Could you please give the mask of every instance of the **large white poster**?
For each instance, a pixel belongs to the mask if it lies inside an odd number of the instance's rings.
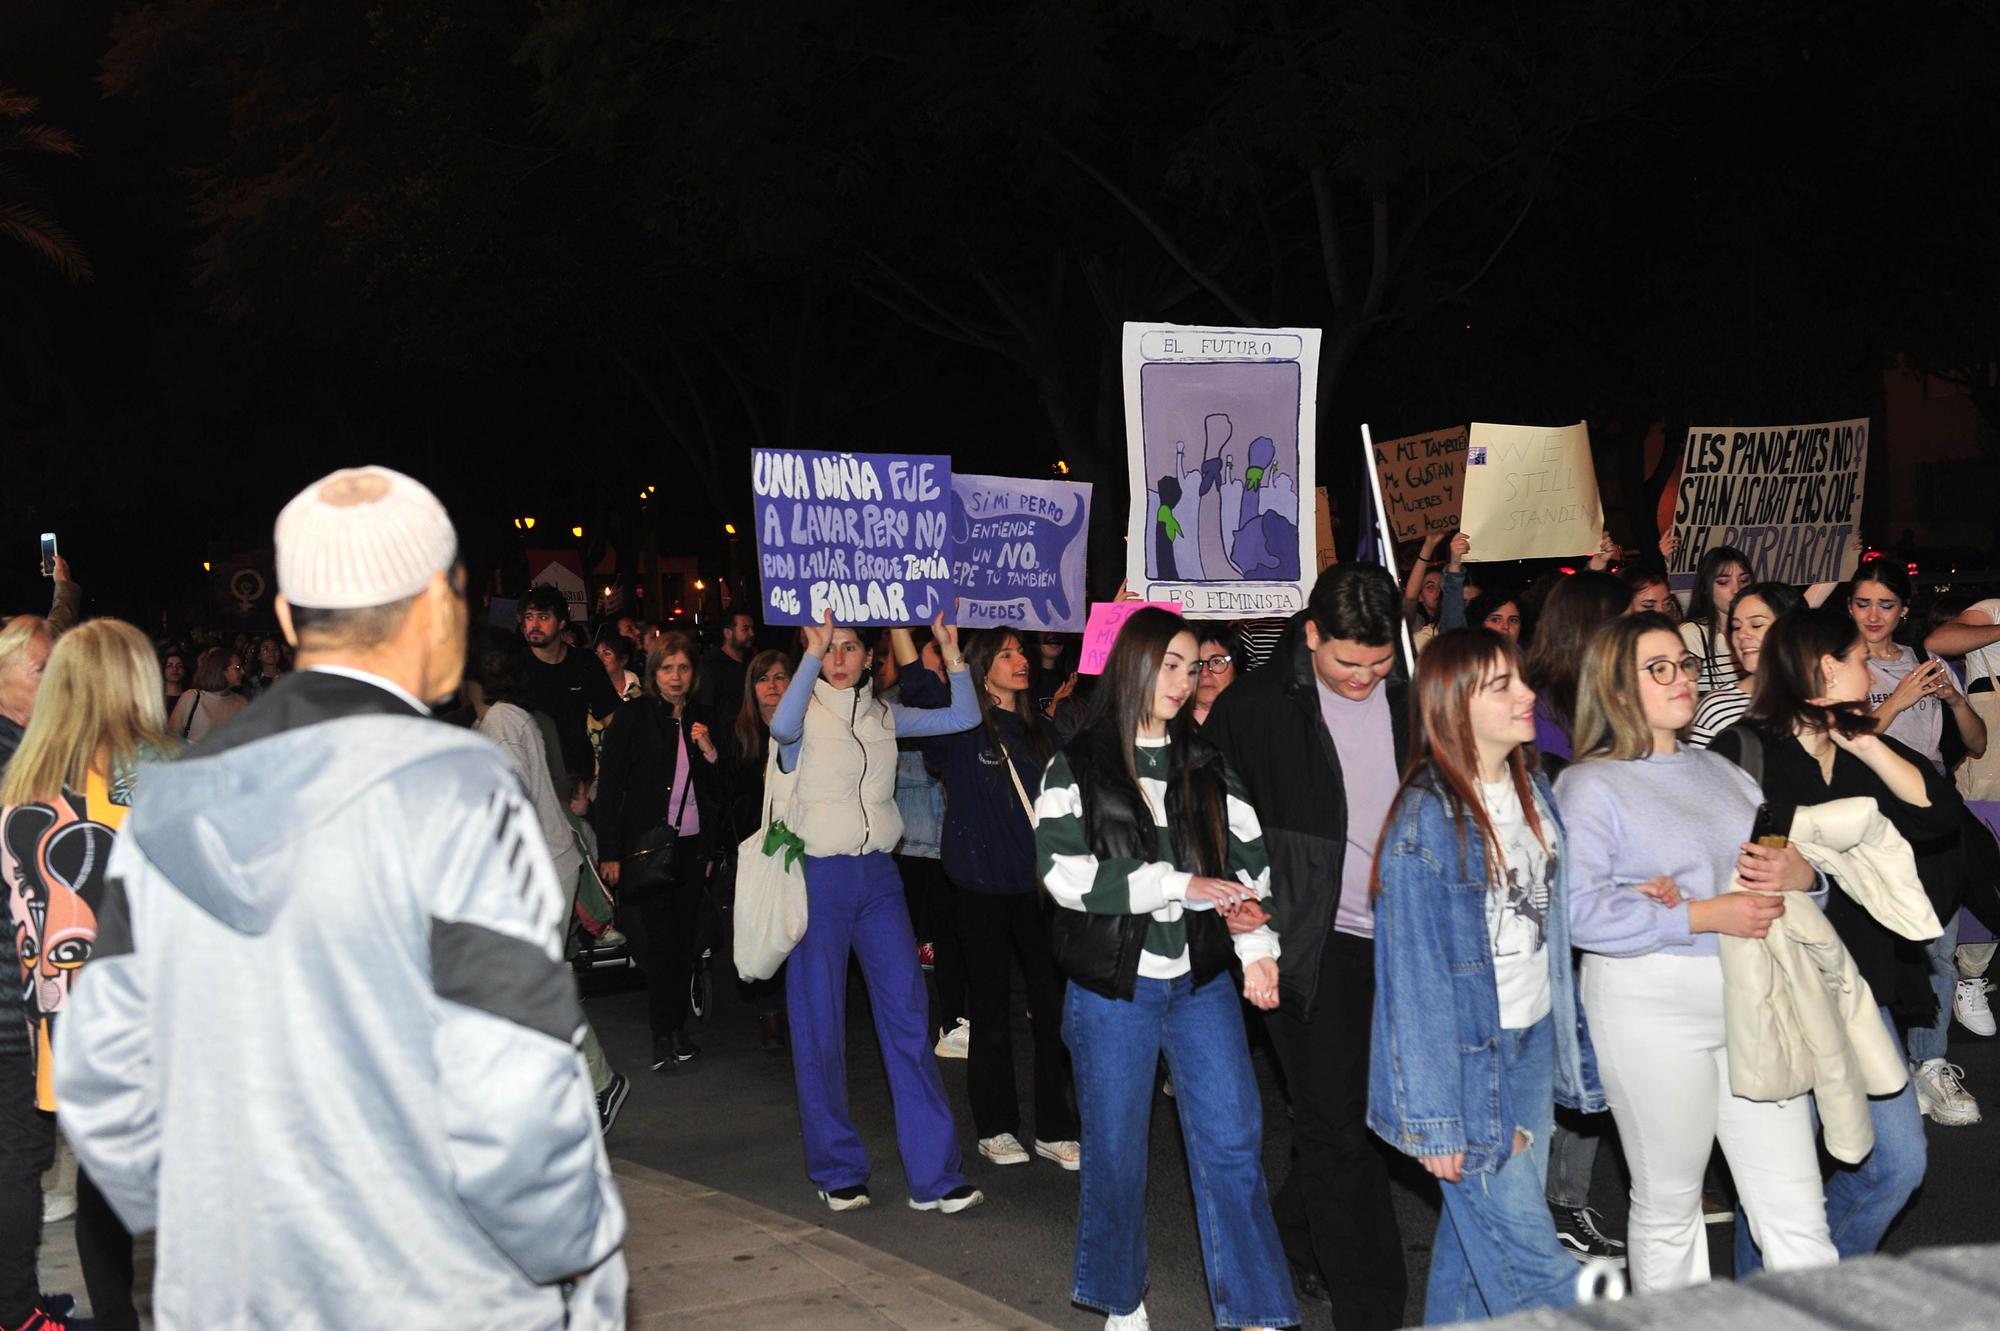
[[[1131,502],[1128,516],[1127,587],[1145,601],[1176,601],[1190,618],[1224,619],[1286,615],[1303,608],[1317,565],[1312,517],[1319,329],[1244,329],[1128,323],[1124,325],[1123,364]]]

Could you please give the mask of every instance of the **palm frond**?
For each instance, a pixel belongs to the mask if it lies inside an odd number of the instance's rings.
[[[66,131],[44,123],[31,121],[0,127],[0,153],[13,152],[32,152],[77,157],[82,156],[82,145]]]
[[[70,282],[79,284],[90,281],[94,275],[92,265],[78,242],[52,217],[40,209],[17,203],[0,202],[0,237],[11,238],[50,264]]]

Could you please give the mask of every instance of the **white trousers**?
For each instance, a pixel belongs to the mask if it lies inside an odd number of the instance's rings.
[[[1784,1270],[1834,1264],[1838,1255],[1830,1238],[1809,1101],[1803,1097],[1781,1104],[1740,1099],[1729,1092],[1722,973],[1719,958],[1655,955],[1624,959],[1585,955],[1580,989],[1599,1071],[1632,1176],[1628,1238],[1628,1276],[1639,1294],[1707,1281],[1711,1272],[1701,1205],[1702,1180],[1714,1143],[1720,1141],[1746,1213],[1769,1269]]]

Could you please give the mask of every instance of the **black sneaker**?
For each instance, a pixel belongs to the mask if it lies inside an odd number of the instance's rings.
[[[911,1197],[908,1202],[910,1209],[922,1211],[939,1211],[949,1214],[956,1213],[981,1204],[986,1200],[982,1192],[968,1185],[962,1185],[932,1201],[920,1201]]]
[[[1626,1258],[1626,1246],[1624,1242],[1606,1235],[1598,1226],[1599,1213],[1591,1207],[1574,1208],[1552,1204],[1550,1209],[1560,1244],[1578,1261],[1601,1259],[1623,1266]]]
[[[868,1188],[859,1184],[837,1189],[819,1191],[817,1195],[835,1212],[842,1212],[864,1208],[872,1204]]]
[[[607,1136],[616,1120],[630,1091],[630,1080],[623,1075],[615,1073],[606,1088],[596,1096],[602,1134]]]

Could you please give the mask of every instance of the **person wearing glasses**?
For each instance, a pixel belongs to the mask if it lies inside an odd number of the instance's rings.
[[[1198,648],[1198,683],[1191,715],[1197,731],[1207,721],[1210,711],[1220,696],[1236,679],[1236,658],[1240,650],[1235,632],[1227,626],[1205,624]]]
[[[1568,833],[1571,941],[1582,950],[1581,993],[1606,1098],[1621,1135],[1632,1182],[1627,1241],[1631,1285],[1641,1294],[1702,1282],[1710,1275],[1701,1200],[1704,1169],[1718,1140],[1731,1168],[1757,1244],[1772,1270],[1834,1263],[1809,1103],[1803,1097],[1782,1103],[1749,1101],[1731,1094],[1718,934],[1761,939],[1784,910],[1786,891],[1825,892],[1825,883],[1791,844],[1779,850],[1748,843],[1762,794],[1747,774],[1719,754],[1684,748],[1678,737],[1693,719],[1700,662],[1665,617],[1648,613],[1619,618],[1597,629],[1585,651],[1577,683],[1573,760],[1555,783],[1558,810]],[[1730,891],[1733,876],[1753,891]]]

